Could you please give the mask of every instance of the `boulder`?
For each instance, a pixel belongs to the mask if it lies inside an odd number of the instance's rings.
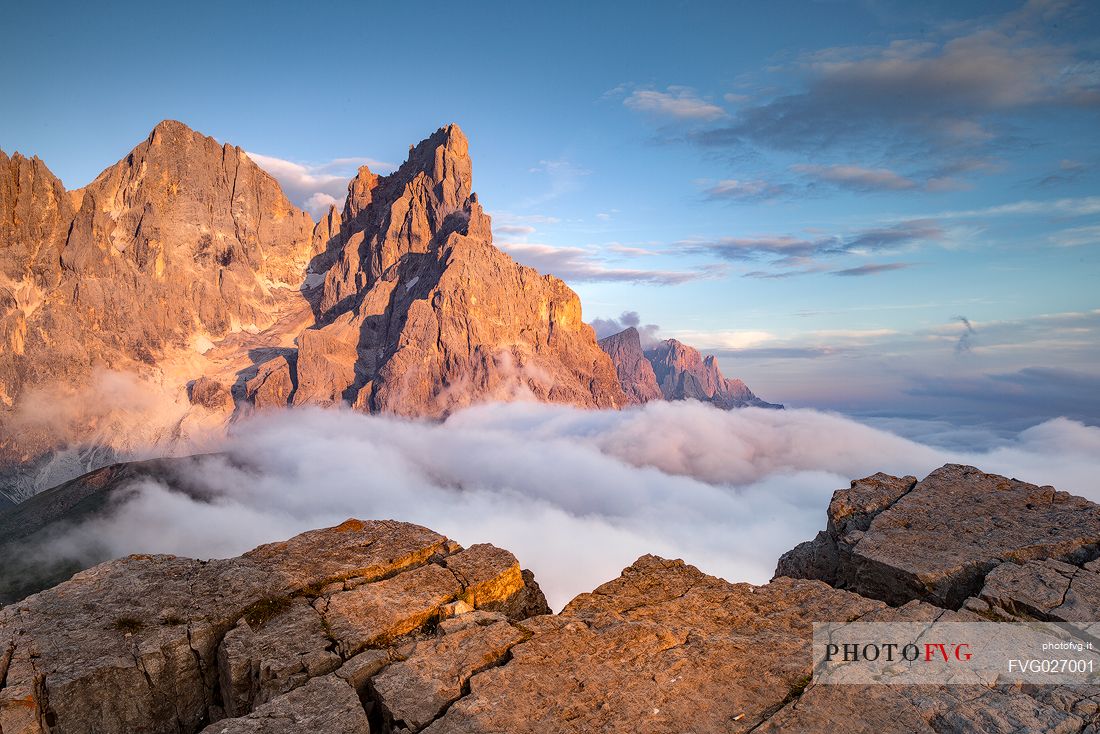
[[[106,731],[197,732],[214,723],[214,731],[282,731],[280,721],[333,721],[334,731],[360,731],[364,709],[348,716],[348,701],[358,702],[356,674],[335,675],[356,652],[400,647],[428,634],[445,615],[444,605],[463,597],[491,606],[508,602],[492,591],[515,594],[517,589],[489,578],[473,589],[445,567],[446,560],[463,552],[460,546],[425,528],[400,522],[350,520],[337,527],[305,533],[287,541],[262,546],[238,558],[205,562],[168,556],[132,556],[85,570],[61,585],[0,609],[0,651],[5,669],[0,690],[0,730],[7,732],[93,732]],[[494,551],[500,571],[510,577],[515,558]]]
[[[204,728],[201,734],[300,734],[304,732],[324,732],[328,734],[371,734],[369,720],[354,690],[344,681],[333,674],[314,678],[300,688],[261,706],[246,716],[219,721]]]
[[[221,383],[208,377],[201,377],[192,383],[189,390],[189,401],[193,404],[214,412],[231,411],[235,405],[229,389]]]
[[[276,408],[286,408],[296,387],[295,382],[294,364],[284,356],[280,355],[259,365],[256,375],[245,382],[245,390],[247,398],[257,409]]]
[[[780,559],[775,575],[821,579],[840,587],[896,605],[917,599],[954,610],[982,590],[987,574],[1005,561],[1021,563],[1051,559],[1079,566],[1100,556],[1100,506],[1048,486],[1039,486],[983,472],[973,467],[947,464],[916,483],[912,477],[898,478],[882,474],[852,483],[851,489],[834,492],[826,531],[809,544],[803,544]]]

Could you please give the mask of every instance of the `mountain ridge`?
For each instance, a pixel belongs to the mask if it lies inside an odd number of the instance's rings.
[[[473,189],[468,139],[456,123],[443,126],[413,147],[397,170],[381,177],[363,165],[349,182],[343,207],[333,206],[316,221],[288,201],[278,182],[239,147],[203,135],[177,120],[164,120],[127,154],[81,189],[68,191],[40,159],[0,153],[0,340],[8,347],[0,356],[0,465],[6,467],[0,493],[16,499],[134,453],[169,455],[255,411],[287,406],[344,404],[369,412],[436,419],[480,401],[526,399],[613,410],[635,402],[582,314],[580,299],[563,281],[517,263],[493,244],[491,222]]]

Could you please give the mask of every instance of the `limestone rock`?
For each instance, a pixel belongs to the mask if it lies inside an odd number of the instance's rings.
[[[371,681],[372,697],[380,704],[385,720],[392,726],[418,731],[432,722],[452,703],[462,697],[465,686],[473,675],[501,662],[510,649],[525,638],[524,632],[503,620],[483,626],[476,625],[416,643],[406,659],[388,666]]]
[[[1100,618],[1100,573],[1056,560],[1048,559],[1021,563],[1008,562],[998,565],[986,575],[982,589],[977,599],[968,599],[966,606],[994,619],[1064,622],[1091,622]]]
[[[835,492],[830,508],[828,529],[810,546],[803,545],[781,558],[776,575],[813,577],[896,605],[918,598],[943,607],[955,608],[981,591],[987,574],[1006,560],[1019,563],[1049,559],[1079,565],[1100,556],[1100,506],[1048,486],[1042,487],[982,472],[974,467],[948,464],[914,484],[912,478],[892,478],[881,474],[852,484],[852,489]],[[823,558],[834,555],[835,563],[815,563],[812,558]],[[1032,566],[1028,573],[1054,568]]]
[[[226,634],[219,646],[217,656],[222,699],[228,716],[239,716],[249,713],[255,707],[304,684],[312,678],[334,671],[342,665],[343,659],[330,649],[331,645],[321,615],[303,598],[294,598],[287,603],[287,608],[269,621],[253,624],[244,618]]]
[[[883,734],[964,734],[977,731],[992,734],[1015,734],[1019,732],[1044,732],[1065,734],[1093,730],[1083,728],[1090,717],[1083,717],[1009,687],[987,688],[965,686],[809,685],[796,699],[774,714],[755,731],[776,734],[783,732],[832,732],[836,734],[857,734],[871,731]],[[1087,696],[1075,696],[1076,701],[1087,700]]]
[[[913,622],[1025,619],[1093,621],[1100,610],[1100,562],[1084,540],[1094,536],[1095,507],[1082,499],[949,464],[923,480],[874,475],[834,495],[821,545],[831,544],[832,582],[911,593],[912,569],[869,564],[861,545],[884,528],[890,532],[895,557],[946,564],[932,569],[926,600],[911,599],[896,607],[817,580],[781,576],[762,586],[729,583],[677,561],[644,555],[611,582],[577,597],[558,615],[547,614],[540,590],[510,553],[487,544],[463,548],[426,528],[399,522],[355,520],[260,547],[238,558],[203,562],[167,556],[132,556],[79,573],[68,582],[0,609],[0,727],[5,732],[272,732],[313,731],[454,734],[731,732],[825,731],[847,733],[1093,731],[1100,727],[1100,686],[817,686],[810,677],[811,624],[822,621]],[[962,610],[943,609],[943,601],[971,582],[963,548],[1000,556]],[[935,530],[906,504],[915,496],[925,517],[946,506],[979,531],[977,545],[962,531]],[[996,518],[1010,509],[1036,529],[1037,536]]]
[[[779,405],[768,403],[758,398],[741,380],[724,378],[713,354],[703,357],[697,350],[674,339],[667,339],[646,349],[644,354],[651,365],[658,385],[666,400],[676,400],[693,399],[712,403],[723,409],[747,406],[769,408],[783,408]]]
[[[450,706],[445,715],[424,731],[434,734],[489,732],[630,732],[747,731],[773,711],[808,672],[810,622],[821,618],[852,619],[885,605],[814,582],[782,579],[762,587],[731,583],[708,576],[683,563],[646,556],[624,571],[621,577],[575,599],[556,617],[536,617],[521,624],[532,637],[511,649],[511,661],[478,674],[470,680],[470,693]]]
[[[654,400],[663,399],[663,393],[658,385],[652,366],[643,354],[639,333],[635,327],[629,327],[623,331],[600,340],[599,345],[609,356],[614,364],[620,385],[631,403],[638,404]]]
[[[321,609],[335,638],[340,642],[340,651],[343,657],[349,658],[367,648],[383,646],[425,625],[439,617],[442,605],[456,598],[464,589],[455,576],[434,563],[374,584],[369,584],[335,594],[323,603]]]
[[[304,732],[324,732],[328,734],[370,734],[369,720],[355,692],[348,683],[333,675],[315,677],[302,687],[265,704],[246,716],[217,722],[203,729],[201,734],[300,734]]]
[[[260,329],[273,323],[277,291],[298,291],[312,251],[310,217],[290,204],[275,181],[237,147],[223,145],[173,120],[157,124],[149,137],[83,189],[68,193],[40,160],[0,154],[0,344],[0,465],[10,466],[54,449],[59,443],[88,440],[96,427],[60,438],[49,428],[12,424],[15,407],[33,390],[81,389],[94,368],[146,372],[157,369],[173,355],[188,353],[193,338],[220,338],[245,327]],[[3,472],[0,488],[24,498],[29,490],[15,473]]]
[[[818,533],[814,540],[805,542],[780,557],[775,575],[799,578],[817,578],[834,585],[838,583],[837,575],[842,556],[846,569],[851,553],[851,547],[862,535],[876,515],[889,507],[916,484],[916,478],[909,476],[900,478],[880,473],[850,483],[850,489],[834,491],[827,513],[827,529]]]
[[[212,411],[221,411],[232,410],[234,403],[230,390],[218,381],[205,377],[201,377],[193,382],[190,388],[189,395],[190,402]]]
[[[0,610],[0,652],[7,668],[0,694],[0,727],[6,732],[89,731],[197,732],[230,712],[239,720],[217,723],[212,731],[292,731],[268,728],[291,721],[347,722],[348,700],[358,702],[351,678],[325,676],[345,663],[340,652],[370,644],[384,647],[404,635],[424,634],[439,617],[439,605],[462,596],[468,589],[442,564],[462,548],[425,528],[399,522],[350,520],[335,528],[308,532],[281,543],[266,544],[236,559],[203,562],[169,556],[133,556],[85,570],[65,583]],[[489,595],[476,597],[488,605],[505,601]],[[348,604],[347,599],[369,599],[369,603]],[[334,697],[338,683],[348,693]]]
[[[293,364],[284,356],[279,356],[261,364],[258,368],[257,374],[245,383],[245,391],[247,397],[257,409],[286,407],[295,388]]]
[[[395,173],[380,178],[364,167],[350,184],[339,237],[342,246],[325,275],[319,327],[300,334],[295,404],[345,402],[366,411],[437,417],[474,402],[523,396],[590,407],[618,407],[626,402],[608,358],[597,346],[592,329],[582,322],[579,298],[562,281],[517,264],[492,244],[489,220],[471,190],[471,165],[466,137],[456,125],[446,126],[412,149],[407,160]]]
[[[462,583],[465,590],[461,600],[471,609],[482,609],[503,612],[508,618],[519,619],[550,612],[545,599],[530,573],[522,570],[517,560],[510,552],[488,544],[477,544],[448,558],[445,565]]]

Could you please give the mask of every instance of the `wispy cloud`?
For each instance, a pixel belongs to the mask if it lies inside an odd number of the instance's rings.
[[[845,241],[841,249],[848,252],[864,252],[884,250],[918,242],[930,242],[943,240],[945,233],[942,228],[931,219],[914,219],[883,227],[870,228],[857,233]]]
[[[541,193],[524,199],[518,206],[523,209],[539,206],[559,198],[580,188],[582,180],[591,174],[590,170],[566,158],[538,160],[538,164],[529,168],[529,173],[544,177],[547,182],[546,189]]]
[[[773,199],[785,193],[789,190],[788,186],[759,179],[746,180],[726,179],[708,186],[704,191],[704,197],[713,200],[740,201],[757,201]]]
[[[821,165],[799,164],[792,166],[792,170],[819,181],[823,181],[840,187],[862,192],[879,191],[898,191],[918,188],[919,184],[912,179],[885,168],[868,168],[852,165]]]
[[[514,225],[502,224],[493,226],[493,231],[495,236],[518,237],[523,237],[532,234],[536,231],[535,227],[528,225]]]
[[[1059,162],[1057,169],[1040,178],[1037,182],[1039,186],[1048,187],[1071,183],[1079,180],[1093,171],[1095,167],[1078,160],[1064,159]]]
[[[857,277],[874,275],[894,271],[911,267],[910,263],[882,263],[878,264],[868,264],[860,266],[838,270],[830,271],[832,275],[848,277]]]
[[[560,247],[546,244],[521,242],[500,242],[499,246],[519,262],[546,273],[550,273],[570,282],[624,282],[653,285],[677,285],[692,281],[716,277],[725,272],[720,265],[709,265],[690,270],[645,269],[615,267],[597,251],[576,247]]]
[[[1100,225],[1084,226],[1064,229],[1050,235],[1050,241],[1058,247],[1077,247],[1100,244]]]
[[[824,48],[766,67],[739,80],[739,94],[728,96],[729,112],[689,87],[672,87],[666,92],[635,90],[624,101],[627,107],[660,119],[663,140],[687,142],[744,157],[770,153],[798,153],[812,158],[795,171],[814,181],[857,191],[932,192],[957,190],[971,186],[964,177],[991,171],[991,163],[1005,151],[1027,144],[1027,127],[1015,123],[1039,110],[1062,115],[1100,106],[1100,85],[1095,46],[1061,31],[1089,20],[1088,3],[1027,3],[1017,11],[973,21],[959,21],[923,28],[920,37],[897,38],[886,44]],[[1049,178],[1049,184],[1080,173],[1072,165]]]
[[[802,80],[802,87],[758,105],[743,107],[728,125],[701,132],[695,138],[701,144],[714,146],[753,144],[784,150],[856,149],[883,148],[903,142],[920,150],[947,155],[986,147],[1000,136],[990,116],[1042,106],[1084,106],[1100,104],[1100,92],[1095,73],[1088,64],[1078,64],[1080,49],[1047,41],[1034,32],[1043,20],[1018,14],[987,27],[948,34],[943,40],[896,40],[884,46],[828,48],[805,56],[784,71]]]
[[[750,348],[776,340],[777,335],[769,331],[757,329],[746,329],[742,330],[722,330],[710,331],[678,330],[667,332],[670,336],[689,344],[707,353],[724,350]]]
[[[693,88],[682,86],[669,86],[666,91],[646,90],[634,90],[622,100],[625,106],[635,111],[651,115],[655,117],[683,121],[712,121],[725,117],[726,113],[724,109],[700,97]]]
[[[1065,198],[1054,200],[1025,200],[975,209],[945,211],[935,214],[935,218],[971,218],[1001,216],[1046,214],[1058,216],[1085,216],[1100,214],[1100,196],[1090,196],[1088,197]]]
[[[376,173],[390,173],[396,168],[391,164],[364,157],[343,157],[320,163],[300,163],[272,156],[249,152],[249,157],[278,181],[289,199],[316,217],[326,211],[329,205],[341,203],[346,196],[348,183],[360,166],[367,165]]]
[[[768,235],[749,237],[725,237],[708,240],[682,240],[675,245],[683,251],[698,254],[707,254],[727,260],[740,261],[764,259],[790,267],[806,268],[814,266],[816,257],[854,253],[860,254],[899,249],[921,243],[942,241],[946,233],[932,220],[920,219],[900,222],[895,224],[858,230],[845,236],[829,236],[814,238],[802,238],[789,235]],[[767,277],[757,274],[750,277]]]

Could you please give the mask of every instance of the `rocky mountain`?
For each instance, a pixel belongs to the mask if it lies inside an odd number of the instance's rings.
[[[630,402],[636,404],[663,399],[664,395],[657,383],[653,368],[643,353],[640,336],[636,328],[629,327],[623,331],[600,340],[599,347],[608,354],[615,367],[619,383]]]
[[[760,399],[739,379],[730,379],[723,376],[714,356],[709,355],[704,358],[697,350],[674,339],[663,340],[643,349],[639,333],[633,326],[600,340],[598,345],[611,357],[620,384],[630,403],[639,404],[654,400],[679,400],[692,399],[710,403],[726,410],[748,406],[781,409],[782,405],[768,403]]]
[[[758,398],[740,379],[724,378],[713,354],[703,357],[697,350],[674,339],[669,339],[657,343],[645,350],[645,356],[652,366],[658,384],[666,400],[694,399],[711,403],[723,409],[750,406],[768,408],[782,408],[782,405],[768,403]]]
[[[596,345],[593,330],[582,321],[580,300],[562,281],[517,264],[492,244],[490,221],[472,191],[468,141],[457,125],[448,125],[412,149],[406,162],[393,174],[379,178],[364,166],[350,184],[338,235],[329,240],[328,250],[333,261],[325,276],[318,325],[299,334],[292,404],[345,402],[363,410],[404,415],[438,417],[477,401],[523,396],[593,408],[616,408],[626,402],[609,361]]]
[[[213,342],[243,331],[259,331],[272,325],[287,298],[302,300],[297,289],[313,252],[311,219],[289,203],[275,180],[251,161],[243,150],[198,134],[179,122],[164,121],[128,155],[81,190],[67,191],[41,160],[0,154],[0,355],[0,462],[9,466],[33,461],[74,440],[123,448],[142,431],[114,431],[105,412],[119,395],[96,396],[94,409],[77,405],[94,375],[113,370],[152,376],[170,392],[181,389],[187,378],[174,364],[179,356],[195,358]],[[182,416],[173,409],[144,419],[148,433],[180,433]]]
[[[611,363],[582,319],[580,299],[562,281],[517,264],[492,244],[490,222],[473,192],[468,142],[456,124],[441,129],[410,150],[408,160],[393,174],[378,177],[364,166],[350,183],[342,213],[333,208],[317,224],[287,201],[278,184],[239,148],[203,136],[179,122],[164,121],[129,154],[82,189],[68,192],[39,159],[0,155],[0,393],[0,494],[19,499],[134,450],[166,454],[250,411],[290,405],[346,403],[365,411],[437,418],[470,403],[493,399],[529,398],[596,408],[617,408],[627,403]]]
[[[634,733],[721,732],[1091,732],[1100,727],[1100,686],[936,685],[823,685],[811,678],[811,624],[822,621],[1094,621],[1100,613],[1100,506],[1069,494],[950,464],[923,479],[875,474],[833,494],[826,531],[784,556],[771,583],[755,586],[711,577],[680,561],[643,556],[612,580],[550,615],[534,579],[509,552],[484,544],[464,549],[425,528],[394,521],[353,521],[259,548],[239,558],[202,562],[168,556],[133,556],[87,569],[63,584],[0,609],[0,729],[17,733],[119,731],[176,732],[427,732],[431,734],[628,732]]]
[[[187,346],[197,334],[212,340],[247,326],[269,325],[273,287],[299,285],[312,253],[311,220],[288,202],[276,181],[252,162],[243,150],[198,134],[178,122],[164,121],[127,156],[82,189],[68,193],[40,160],[0,154],[0,276],[3,296],[2,337],[6,345],[0,366],[0,398],[9,408],[28,386],[58,377],[71,382],[85,376],[94,365],[123,368],[155,362],[167,346]]]

